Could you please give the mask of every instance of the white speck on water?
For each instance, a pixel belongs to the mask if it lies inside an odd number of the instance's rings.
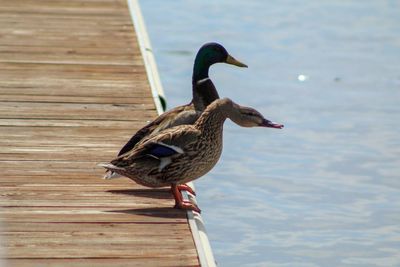
[[[301,75],[298,75],[297,79],[302,82],[303,82],[309,79],[309,77],[303,74],[299,74]]]

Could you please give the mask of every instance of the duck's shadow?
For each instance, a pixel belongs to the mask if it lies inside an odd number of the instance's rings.
[[[171,199],[171,207],[159,207],[141,208],[135,209],[113,210],[106,211],[106,212],[115,213],[119,213],[128,214],[134,216],[143,216],[163,218],[184,219],[186,218],[186,213],[184,210],[180,210],[173,207],[173,198],[170,189],[168,188],[146,189],[125,189],[111,190],[107,190],[108,193],[139,197],[157,199]]]
[[[129,195],[139,197],[143,197],[157,199],[172,199],[172,197],[170,189],[164,188],[166,189],[127,189],[111,190],[107,190],[108,193],[117,194]]]
[[[107,211],[105,212],[116,213],[121,213],[133,215],[138,216],[145,216],[152,217],[165,218],[182,219],[186,219],[186,211],[178,209],[176,209],[172,207],[160,207],[158,208],[145,208],[135,209],[115,210]]]

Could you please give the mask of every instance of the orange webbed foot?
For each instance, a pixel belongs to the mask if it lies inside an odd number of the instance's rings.
[[[199,213],[201,213],[201,211],[198,206],[194,204],[189,201],[184,201],[186,200],[179,202],[175,204],[174,208],[182,209],[187,210],[191,210],[195,211]]]
[[[171,185],[171,190],[175,200],[175,208],[177,208],[187,210],[192,210],[200,213],[201,211],[198,206],[194,204],[189,201],[183,199],[181,192],[181,190],[185,190],[189,192],[194,195],[195,195],[195,193],[192,188],[191,188],[185,184],[181,184],[183,185]]]

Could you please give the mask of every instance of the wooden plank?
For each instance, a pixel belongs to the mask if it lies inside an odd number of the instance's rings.
[[[141,117],[148,120],[154,118],[154,110],[150,109],[154,106],[138,105],[134,106],[121,104],[122,105],[104,104],[81,104],[49,103],[45,105],[42,103],[31,103],[9,102],[3,102],[0,106],[0,118],[5,118],[28,119],[34,118],[47,119],[96,119],[105,120],[109,119],[122,120],[129,120],[133,117]]]
[[[121,135],[131,135],[135,130],[147,123],[142,121],[122,121],[122,123],[118,121],[121,124],[114,124],[115,121],[105,121],[101,120],[85,121],[82,125],[78,124],[74,124],[70,121],[64,121],[54,126],[41,126],[36,123],[40,121],[30,120],[26,123],[34,123],[34,126],[19,126],[18,122],[16,125],[0,127],[0,133],[12,137],[19,138],[17,137],[25,138],[30,135],[34,138],[38,138],[42,137],[44,139],[50,138],[63,137],[67,140],[75,140],[91,138],[95,140],[114,137],[118,139],[117,133],[120,128]],[[42,120],[42,123],[48,122],[48,124],[53,124],[53,120]],[[103,123],[106,125],[95,125],[97,124]],[[1,121],[5,121],[3,118]],[[108,125],[107,122],[111,122]]]
[[[165,224],[187,224],[186,215],[184,211],[178,211],[166,203],[162,206],[155,203],[146,205],[144,204],[132,203],[130,207],[118,207],[111,205],[109,207],[95,206],[75,207],[77,206],[26,206],[20,205],[19,207],[15,206],[7,206],[0,210],[4,224],[5,222],[5,230],[11,224],[16,222],[23,223],[74,223],[78,224],[95,223],[113,223],[117,225],[120,223],[143,224],[147,224],[150,232],[152,225]],[[120,232],[117,226],[112,232]]]
[[[70,246],[72,245],[63,246],[63,244],[59,244],[56,246],[53,244],[38,244],[34,251],[28,244],[27,246],[19,245],[15,247],[11,246],[4,248],[10,252],[8,252],[9,258],[59,258],[63,259],[70,258],[76,258],[78,254],[80,258],[87,258],[94,257],[96,258],[109,257],[128,258],[133,260],[144,257],[151,258],[155,251],[164,255],[173,254],[177,257],[190,257],[195,258],[197,254],[187,248],[184,243],[180,246],[168,247],[162,247],[150,246],[147,244],[122,244],[120,243],[108,245],[107,240],[103,240],[104,244],[100,245],[86,244],[77,244],[80,246]],[[146,248],[142,250],[133,250],[130,248],[135,246],[140,246]],[[80,248],[85,246],[85,249]],[[26,255],[24,257],[19,255]]]
[[[11,259],[7,261],[7,266],[12,266],[25,267],[30,266],[53,267],[55,266],[60,267],[81,267],[94,266],[107,267],[111,266],[116,267],[124,267],[128,266],[132,267],[153,266],[162,267],[181,266],[194,267],[199,266],[197,259],[193,259],[193,257],[182,255],[178,257],[168,257],[156,258],[152,257],[146,258],[137,258],[134,260],[130,259],[108,258],[91,258],[90,260],[86,259],[43,259]]]
[[[148,231],[148,224],[120,223],[87,223],[83,224],[73,223],[56,223],[46,222],[42,223],[24,222],[14,222],[13,224],[9,224],[5,230],[1,234],[18,233],[23,232],[27,233],[32,232],[40,233],[42,232],[50,234],[54,232],[65,233],[87,233],[85,234],[93,233],[97,234],[112,233],[114,228],[119,228],[119,234],[128,233],[135,233],[135,235],[153,237],[159,234],[165,236],[172,234],[180,234],[189,230],[189,226],[186,224],[155,224],[153,231]]]
[[[22,129],[21,129],[20,133],[15,133],[15,127],[25,127],[26,130],[29,127],[34,127],[38,130],[43,129],[47,129],[47,132],[51,132],[56,127],[60,127],[65,129],[65,130],[77,128],[77,126],[80,130],[84,129],[91,128],[101,129],[105,133],[110,132],[114,133],[116,129],[122,131],[123,134],[130,134],[133,132],[126,133],[126,131],[131,129],[133,130],[140,129],[136,127],[142,127],[149,122],[144,120],[140,118],[132,118],[128,120],[84,120],[46,119],[47,120],[37,119],[22,120],[12,119],[0,119],[0,132],[9,131],[11,125],[11,134],[16,135],[14,136],[21,135]],[[74,137],[79,139],[79,136]]]
[[[89,161],[94,162],[98,159],[98,163],[106,161],[114,158],[116,154],[115,150],[109,147],[101,149],[87,148],[79,148],[63,147],[53,148],[29,148],[29,150],[20,149],[16,148],[14,149],[10,148],[10,150],[4,149],[2,153],[0,153],[0,160],[17,160],[15,161],[24,160],[30,160],[34,158],[38,160],[57,161]],[[95,165],[93,166],[87,166],[87,168],[93,169]],[[75,156],[79,153],[79,157]]]
[[[24,80],[21,80],[21,77],[14,79],[4,80],[0,80],[0,94],[14,94],[37,95],[50,95],[73,96],[92,96],[94,95],[103,97],[105,96],[122,97],[129,95],[132,97],[150,97],[150,94],[145,92],[135,93],[133,88],[149,88],[147,83],[143,82],[137,82],[137,79],[143,79],[143,75],[141,78],[134,76],[131,83],[124,81],[106,81],[96,80],[98,81],[72,79],[68,80],[61,77],[58,79],[42,79],[35,77],[28,81]],[[109,89],[114,87],[114,90]]]
[[[124,97],[126,98],[118,97],[110,97],[88,96],[58,96],[36,95],[0,95],[0,102],[30,102],[45,103],[49,102],[58,103],[68,103],[101,104],[127,105],[131,104],[133,106],[141,106],[144,108],[151,108],[155,105],[152,99],[140,97]]]
[[[0,167],[3,171],[4,175],[10,174],[16,176],[25,174],[32,175],[32,172],[36,172],[44,174],[53,173],[62,174],[63,172],[68,173],[75,173],[79,175],[86,173],[94,173],[94,170],[92,168],[88,168],[88,165],[95,165],[97,161],[83,161],[83,160],[75,162],[73,161],[48,161],[38,160],[33,158],[25,161],[20,161],[8,160],[0,161]],[[92,179],[96,179],[96,176],[93,176]],[[100,172],[95,173],[97,176]],[[99,167],[98,171],[102,170]]]
[[[113,189],[107,190],[104,188],[100,188],[100,192],[92,189],[87,190],[81,186],[81,191],[75,191],[73,187],[59,187],[48,187],[44,190],[40,190],[41,187],[25,187],[23,191],[21,188],[15,189],[11,187],[0,193],[0,205],[4,207],[19,206],[26,206],[39,207],[43,206],[50,207],[60,207],[64,206],[75,207],[109,206],[132,207],[132,203],[140,203],[141,206],[148,206],[158,202],[167,207],[173,207],[173,202],[169,190],[158,190],[146,191],[131,189],[125,189],[121,190]],[[157,193],[157,201],[155,201],[150,197]]]
[[[135,67],[134,62],[124,65],[110,62],[108,66],[104,64],[92,62],[93,63],[78,63],[74,62],[68,63],[45,61],[37,61],[33,63],[23,58],[22,58],[17,62],[1,62],[2,72],[0,77],[5,77],[9,78],[11,82],[25,84],[39,85],[40,83],[46,86],[44,79],[52,85],[57,81],[57,78],[65,82],[69,81],[84,85],[87,83],[92,82],[92,83],[101,81],[107,83],[114,83],[117,85],[130,85],[134,84],[147,85],[143,80],[133,81],[134,78],[138,78],[145,73],[141,70],[131,70]],[[113,72],[109,71],[108,73],[112,73],[114,75],[103,76],[101,75],[107,72],[111,65],[117,67]],[[138,91],[137,93],[150,95],[150,92]],[[55,77],[51,74],[58,74],[59,77]],[[26,68],[25,66],[29,67],[29,70],[24,71]],[[2,85],[5,84],[6,81],[2,81]],[[71,68],[75,68],[78,70],[71,70]],[[63,83],[55,84],[58,85],[63,85]],[[112,92],[112,88],[107,89]],[[41,91],[42,94],[47,92]],[[135,94],[135,91],[130,92]],[[23,78],[23,80],[17,80]]]

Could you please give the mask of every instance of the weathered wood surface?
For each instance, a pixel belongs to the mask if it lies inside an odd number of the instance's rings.
[[[168,189],[150,189],[139,186],[127,179],[107,181],[102,180],[103,170],[95,166],[99,162],[110,160],[135,131],[156,116],[156,112],[140,52],[126,2],[122,0],[0,0],[0,168],[1,172],[0,187],[0,241],[4,248],[8,266],[199,266],[197,255],[185,212],[173,209],[173,201]]]

